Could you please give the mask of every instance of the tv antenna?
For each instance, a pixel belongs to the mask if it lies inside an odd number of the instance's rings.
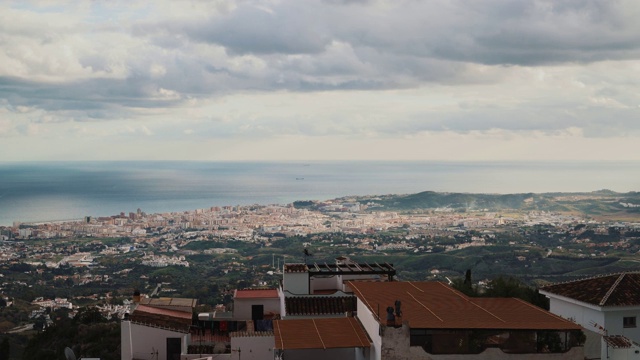
[[[67,347],[65,347],[64,352],[66,360],[75,360],[77,359],[75,355],[75,354],[71,348]]]

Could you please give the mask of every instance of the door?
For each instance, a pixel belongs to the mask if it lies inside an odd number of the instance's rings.
[[[257,322],[263,319],[264,313],[264,306],[262,305],[252,305],[252,318],[254,326],[254,331],[257,331]]]
[[[166,340],[167,360],[180,360],[181,350],[181,338],[167,338]]]
[[[262,320],[264,315],[264,306],[262,305],[252,305],[252,320]]]

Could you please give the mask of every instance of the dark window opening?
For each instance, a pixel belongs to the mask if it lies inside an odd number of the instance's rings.
[[[574,346],[578,346],[584,343],[584,334],[580,331],[530,330],[470,329],[466,330],[426,329],[410,329],[410,346],[421,347],[429,354],[478,354],[483,352],[488,348],[499,348],[502,352],[514,354],[541,353],[564,353]]]
[[[628,328],[635,328],[636,326],[636,317],[634,316],[632,317],[623,317],[623,327]]]

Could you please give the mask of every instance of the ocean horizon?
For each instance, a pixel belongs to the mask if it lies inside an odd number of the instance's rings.
[[[588,192],[605,189],[621,192],[640,191],[640,161],[600,162],[521,162],[511,161],[489,162],[401,161],[329,161],[289,162],[201,162],[179,161],[105,161],[99,162],[79,161],[75,162],[0,162],[0,226],[7,226],[15,222],[38,222],[80,219],[86,216],[107,216],[137,211],[138,207],[147,213],[186,211],[216,206],[262,204],[287,204],[297,200],[324,200],[353,195],[411,194],[426,191],[473,193],[501,193]]]

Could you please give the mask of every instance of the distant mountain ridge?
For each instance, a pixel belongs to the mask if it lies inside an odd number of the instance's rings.
[[[633,214],[640,214],[640,192],[619,193],[609,190],[599,190],[592,192],[566,193],[548,193],[490,194],[457,193],[426,191],[414,194],[398,195],[368,196],[349,197],[366,204],[372,209],[379,208],[389,210],[439,209],[446,208],[454,210],[483,210],[492,211],[513,209],[514,210],[529,210],[565,212],[577,212],[594,215],[623,212]]]

